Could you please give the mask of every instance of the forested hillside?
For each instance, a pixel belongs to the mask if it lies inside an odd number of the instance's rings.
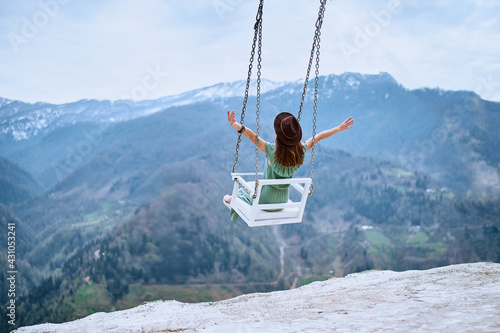
[[[0,157],[0,188],[2,189],[0,192],[0,202],[6,204],[22,202],[41,192],[41,188],[28,172],[22,169],[16,164],[4,158]]]
[[[191,181],[181,181],[167,188],[161,196],[136,210],[133,215],[99,240],[85,243],[68,256],[59,272],[22,299],[23,324],[45,321],[66,321],[94,312],[125,308],[160,297],[185,301],[214,300],[246,292],[282,289],[305,284],[310,281],[370,269],[389,267],[396,270],[423,269],[459,262],[500,261],[499,200],[473,199],[457,196],[429,181],[426,176],[399,169],[389,162],[357,157],[323,148],[318,150],[315,193],[309,201],[303,224],[268,228],[250,229],[240,221],[230,222],[220,197],[211,193],[225,193],[209,176],[204,183],[195,172]],[[284,250],[284,267],[280,265],[280,245]],[[200,284],[212,286],[200,288]]]

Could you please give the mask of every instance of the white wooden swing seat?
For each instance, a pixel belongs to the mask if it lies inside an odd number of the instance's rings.
[[[255,187],[255,182],[251,181],[248,182],[244,180],[243,176],[255,176],[255,173],[231,173],[234,183],[231,204],[224,202],[227,207],[235,210],[238,215],[244,220],[249,227],[278,225],[283,224],[298,223],[302,222],[305,207],[312,178],[269,179],[259,179],[258,183],[256,200],[254,198],[252,206],[238,197],[238,190],[242,185],[253,194]],[[288,184],[300,193],[300,201],[293,201],[289,199],[287,203],[273,204],[259,204],[260,196],[263,185],[281,185]],[[268,211],[278,209],[280,211]],[[262,176],[262,172],[257,175]]]

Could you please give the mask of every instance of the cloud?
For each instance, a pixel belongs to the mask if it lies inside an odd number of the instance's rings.
[[[256,9],[255,0],[208,0],[190,1],[156,0],[141,2],[134,0],[107,0],[99,2],[80,2],[64,0],[6,2],[0,16],[0,61],[5,65],[0,70],[0,96],[27,101],[69,102],[83,98],[118,99],[142,83],[150,70],[159,66],[165,78],[155,89],[147,90],[144,98],[155,98],[225,81],[239,80],[246,77]],[[367,73],[388,72],[408,88],[427,86],[458,90],[480,90],[484,98],[500,100],[500,72],[498,55],[500,51],[500,22],[498,16],[500,5],[497,1],[480,0],[464,3],[448,0],[425,2],[413,0],[364,0],[358,1],[335,0],[328,1],[322,36],[321,58],[323,75],[348,71]],[[263,76],[274,81],[293,80],[304,76],[311,46],[319,1],[310,0],[276,0],[266,2],[264,10],[263,63]],[[7,35],[14,33],[22,36],[23,25],[43,16],[43,5],[59,4],[56,13],[15,52]],[[345,45],[355,46],[355,52],[346,57]],[[485,79],[491,82],[489,89],[477,89]],[[400,10],[392,13],[389,8],[399,1]],[[369,35],[366,43],[362,44],[362,34]]]

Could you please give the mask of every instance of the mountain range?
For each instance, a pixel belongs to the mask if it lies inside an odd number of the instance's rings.
[[[422,170],[444,186],[461,192],[498,193],[500,186],[497,174],[500,161],[500,150],[495,129],[500,125],[500,103],[485,101],[472,92],[460,91],[454,92],[431,89],[406,90],[388,74],[368,75],[353,73],[320,77],[320,93],[317,123],[318,131],[329,128],[350,115],[356,120],[356,130],[323,144],[333,148],[346,150],[358,156],[377,157],[392,160],[408,170]],[[224,125],[224,110],[240,108],[244,87],[244,81],[230,83],[223,83],[173,96],[140,102],[86,100],[60,105],[41,103],[30,104],[2,99],[0,106],[0,150],[3,156],[17,163],[33,175],[45,189],[51,188],[68,173],[106,147],[111,146],[128,134],[121,130],[133,120],[151,115],[164,114],[163,120],[173,124],[186,124],[185,112],[195,105],[199,113],[191,118],[191,134],[196,122],[203,123],[203,129]],[[303,86],[301,81],[278,83],[265,81],[263,85],[261,123],[263,133],[272,135],[271,121],[276,114],[282,111],[297,113]],[[308,94],[303,114],[304,135],[312,135],[312,97]],[[246,118],[251,126],[255,126],[255,99],[250,97]],[[175,133],[171,133],[161,133],[170,137]]]
[[[150,101],[105,101],[85,100],[62,105],[43,103],[32,104],[0,99],[0,201],[0,222],[15,221],[20,240],[19,258],[20,274],[19,316],[23,325],[80,318],[93,312],[127,308],[158,297],[187,301],[216,300],[248,292],[288,289],[319,279],[370,269],[420,269],[471,261],[500,261],[499,147],[500,103],[485,101],[472,92],[435,89],[406,90],[387,73],[372,75],[346,73],[319,77],[317,131],[332,128],[351,115],[355,121],[354,128],[321,142],[315,152],[314,195],[309,199],[303,224],[250,230],[240,221],[231,224],[221,198],[232,189],[230,174],[233,163],[237,133],[226,123],[226,110],[235,108],[239,116],[245,81],[221,84]],[[269,142],[274,136],[272,122],[276,114],[285,110],[296,114],[304,85],[301,81],[277,83],[264,80],[261,103],[260,135]],[[254,148],[250,142],[243,141],[237,171],[254,171]],[[312,97],[307,96],[301,121],[305,137],[313,135]],[[255,95],[250,96],[244,124],[255,129]],[[310,156],[297,175],[309,175]],[[7,261],[5,251],[0,250],[0,261]]]

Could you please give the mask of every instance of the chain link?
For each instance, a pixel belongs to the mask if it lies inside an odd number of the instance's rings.
[[[312,66],[314,54],[314,51],[316,47],[316,33],[315,35],[309,61],[308,66],[306,73],[305,81],[301,98],[301,101],[298,114],[297,119],[300,123],[304,103],[309,79],[310,71]]]
[[[298,115],[297,119],[300,121],[305,100],[310,73],[314,57],[316,61],[315,68],[315,89],[314,96],[313,119],[312,147],[311,156],[311,183],[309,191],[309,197],[313,192],[314,166],[316,135],[317,102],[318,96],[319,62],[320,64],[320,43],[321,29],[323,21],[326,3],[327,0],[320,0],[320,7],[317,20],[315,26],[316,28],[307,69]]]
[[[245,192],[252,196],[255,201],[257,195],[258,181],[259,128],[260,116],[260,96],[261,74],[262,46],[262,26],[263,0],[260,0],[259,6],[254,27],[254,34],[249,67],[247,79],[240,123],[243,125],[248,97],[256,46],[258,47],[257,52],[258,56],[257,61],[257,85],[256,108],[256,142],[255,153],[256,157],[255,162],[255,189],[253,194],[236,179],[236,181]],[[326,3],[327,0],[320,0],[320,7],[317,20],[315,25],[316,29],[307,70],[297,119],[298,119],[300,122],[311,70],[314,57],[316,61],[315,66],[315,85],[313,115],[313,124],[311,162],[311,182],[309,196],[313,194],[314,165],[316,133],[317,103],[318,97],[319,81],[320,43],[321,29],[323,21]],[[241,133],[239,133],[236,148],[235,158],[233,168],[233,173],[235,173],[239,155],[239,150],[241,139]]]
[[[251,52],[249,67],[248,72],[245,89],[245,93],[243,103],[241,116],[240,120],[240,124],[243,125],[248,98],[252,72],[256,46],[259,33],[259,26],[261,27],[263,4],[264,0],[260,0],[259,7],[256,16],[256,22],[254,26],[254,34]],[[236,147],[235,157],[232,172],[235,173],[239,157],[239,151],[241,140],[242,133],[239,133],[238,136]]]
[[[253,195],[250,190],[245,187],[238,179],[233,180],[240,185],[238,186],[243,189],[247,194],[253,197],[254,193]]]
[[[311,70],[316,48],[319,47],[319,39],[320,31],[322,24],[324,16],[325,8],[326,4],[326,0],[320,0],[320,7],[317,20],[315,25],[316,29],[310,54],[310,56],[305,79],[299,110],[297,118],[300,122],[304,104]]]
[[[261,71],[262,65],[261,67],[262,55],[262,8],[261,11],[261,19],[257,22],[259,23],[258,30],[258,42],[257,73],[257,85],[256,108],[256,138],[255,145],[256,143],[255,152],[255,187],[253,197],[254,201],[257,196],[257,189],[259,185],[258,176],[259,147],[259,138],[260,106],[260,97],[261,75]]]
[[[316,57],[315,74],[315,85],[313,115],[313,127],[312,140],[311,163],[311,181],[310,190],[308,195],[311,196],[313,192],[314,168],[315,146],[316,127],[317,111],[318,89],[319,70],[320,52],[320,37],[321,33],[318,30],[317,41]]]
[[[315,146],[316,127],[317,111],[318,91],[319,87],[318,84],[319,76],[320,54],[321,26],[323,22],[326,0],[321,0],[321,4],[316,25],[315,41],[316,45],[316,53],[315,76],[315,89],[314,96],[313,129],[313,133],[311,157],[311,182],[310,189],[308,195],[311,196],[313,192],[314,168]]]

